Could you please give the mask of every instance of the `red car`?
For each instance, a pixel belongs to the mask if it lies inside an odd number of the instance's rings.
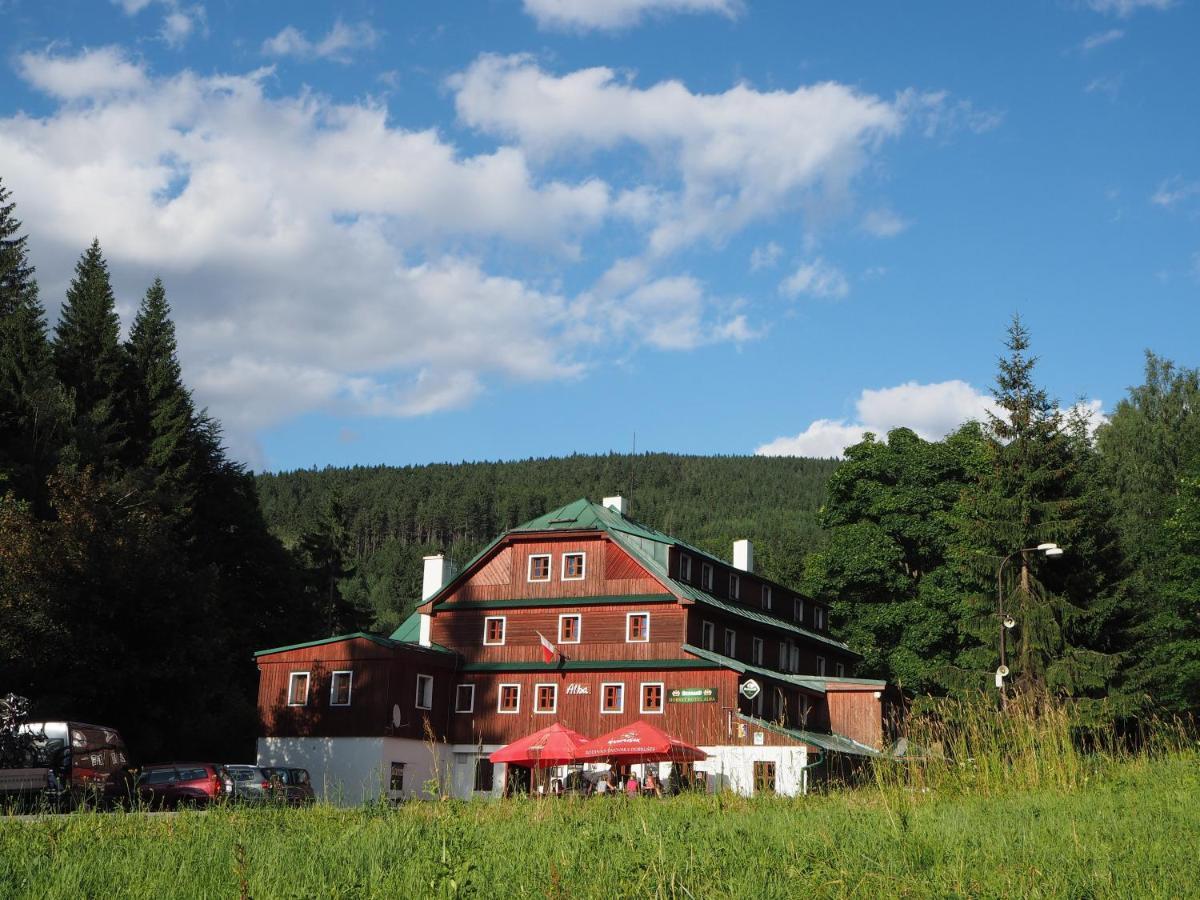
[[[209,763],[178,762],[149,765],[142,768],[137,778],[137,792],[140,800],[153,808],[174,808],[181,805],[206,806],[227,796],[229,779],[222,766]]]

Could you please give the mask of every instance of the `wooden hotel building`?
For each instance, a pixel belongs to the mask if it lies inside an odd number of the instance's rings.
[[[393,797],[421,795],[433,786],[461,797],[500,793],[507,773],[487,761],[487,754],[556,721],[591,738],[641,719],[709,753],[707,760],[693,764],[710,788],[799,794],[849,757],[875,756],[883,743],[885,683],[852,675],[858,655],[829,632],[827,607],[754,573],[751,543],[736,541],[731,564],[626,516],[621,497],[599,504],[578,500],[502,534],[456,574],[441,556],[426,558],[424,598],[416,613],[389,637],[358,633],[260,652],[258,763],[307,767],[319,792],[352,803],[386,792]]]

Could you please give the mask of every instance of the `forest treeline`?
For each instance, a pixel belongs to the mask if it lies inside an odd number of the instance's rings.
[[[218,423],[196,407],[182,378],[165,287],[157,280],[148,288],[123,342],[108,267],[97,241],[79,259],[56,325],[50,332],[13,201],[0,183],[0,690],[29,697],[34,719],[69,718],[119,727],[138,757],[245,755],[252,747],[257,724],[255,648],[312,637],[323,622],[303,569],[265,526],[252,475],[224,455]]]
[[[315,469],[257,476],[260,498],[268,525],[287,546],[295,548],[314,571],[322,569],[336,582],[336,604],[381,632],[393,628],[414,609],[420,594],[423,555],[444,551],[460,566],[499,533],[583,496],[597,502],[616,493],[626,497],[631,516],[727,559],[734,539],[752,538],[759,568],[780,581],[798,582],[806,553],[820,548],[824,535],[817,521],[828,478],[838,465],[833,460],[645,453],[396,467],[388,466]]]

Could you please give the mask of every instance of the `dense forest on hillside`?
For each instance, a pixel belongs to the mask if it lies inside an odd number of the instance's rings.
[[[310,567],[337,574],[338,590],[350,613],[365,616],[377,630],[392,628],[409,613],[419,597],[422,555],[444,551],[460,565],[502,531],[582,496],[597,501],[617,493],[630,499],[632,516],[727,559],[734,539],[752,538],[759,569],[778,580],[799,584],[805,554],[820,548],[823,534],[816,520],[835,461],[792,458],[690,456],[649,453],[398,467],[329,468],[258,476],[258,488],[267,524],[282,541],[306,557]]]

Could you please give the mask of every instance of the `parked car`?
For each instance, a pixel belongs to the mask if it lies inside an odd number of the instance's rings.
[[[271,790],[273,798],[277,798],[291,805],[302,805],[314,802],[315,796],[308,770],[300,768],[274,767],[263,767],[262,771],[266,773],[272,785]]]
[[[137,793],[140,800],[154,808],[175,808],[181,805],[206,806],[229,795],[227,785],[228,776],[221,765],[209,763],[178,762],[148,765],[142,768],[137,777]]]
[[[254,765],[244,764],[227,764],[224,768],[229,777],[230,793],[231,799],[248,802],[265,802],[271,798],[271,780],[267,771]]]
[[[128,799],[132,787],[127,749],[119,733],[113,728],[77,722],[58,721],[21,724],[17,734],[16,745],[23,757],[18,765],[0,770],[0,794],[8,801],[20,807],[46,806],[65,810],[88,804],[109,806]]]

